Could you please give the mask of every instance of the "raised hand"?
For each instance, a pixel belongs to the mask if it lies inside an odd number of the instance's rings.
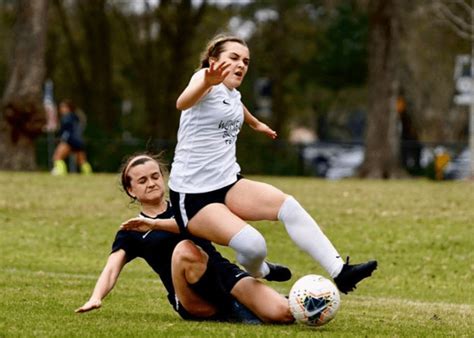
[[[224,61],[219,63],[211,61],[209,68],[207,68],[204,74],[204,78],[205,82],[209,85],[216,85],[220,83],[229,75],[230,71],[229,66],[230,68],[230,63],[225,63]]]

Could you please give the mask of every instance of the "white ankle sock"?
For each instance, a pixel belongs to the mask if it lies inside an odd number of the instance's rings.
[[[342,269],[344,263],[336,249],[324,234],[316,223],[312,218],[291,195],[285,200],[280,209],[278,215],[279,220],[283,222],[290,237],[297,246],[306,252],[322,266],[329,274],[333,278],[337,276]]]
[[[237,252],[237,260],[251,276],[258,278],[265,277],[269,272],[269,267],[264,261],[266,257],[267,253],[266,243],[264,238],[256,229],[249,225],[247,225],[230,239],[228,246]]]

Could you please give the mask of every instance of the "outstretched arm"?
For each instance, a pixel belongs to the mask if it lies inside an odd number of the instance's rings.
[[[122,269],[126,263],[126,254],[124,250],[120,249],[110,255],[106,264],[95,286],[93,293],[88,301],[84,305],[74,311],[78,313],[86,312],[91,310],[100,308],[102,299],[106,297],[108,293],[112,290],[115,284]]]
[[[180,232],[177,224],[175,219],[152,219],[140,217],[136,217],[128,220],[123,223],[120,227],[120,229],[125,230],[132,230],[136,231],[145,232],[152,230],[157,230],[166,231],[179,234]]]
[[[244,121],[253,129],[259,132],[261,132],[265,134],[269,137],[273,139],[277,138],[277,133],[269,127],[264,123],[260,121],[254,116],[250,113],[248,109],[242,104],[243,105],[244,113]]]
[[[211,87],[222,82],[229,73],[231,71],[227,68],[231,65],[224,62],[219,63],[211,62],[210,67],[196,73],[191,79],[188,85],[181,94],[177,100],[176,107],[179,110],[185,110],[193,106],[204,96],[210,91]]]

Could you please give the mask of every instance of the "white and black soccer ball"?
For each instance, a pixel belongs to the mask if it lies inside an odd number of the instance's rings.
[[[319,275],[306,275],[295,282],[290,291],[289,296],[289,304],[290,310],[297,322],[303,323],[312,326],[322,326],[334,318],[340,306],[340,295],[336,286],[330,281],[324,277]]]

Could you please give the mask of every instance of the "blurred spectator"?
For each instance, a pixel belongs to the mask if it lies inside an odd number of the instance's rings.
[[[92,170],[91,165],[88,163],[85,151],[85,147],[82,134],[85,124],[85,116],[81,111],[77,109],[74,103],[70,100],[66,99],[61,102],[59,106],[60,120],[60,127],[59,134],[60,140],[53,154],[53,160],[54,166],[52,170],[52,175],[65,175],[68,173],[67,166],[64,160],[73,152],[76,156],[76,160],[82,174],[91,174]]]
[[[447,150],[443,147],[439,146],[434,150],[435,154],[435,159],[434,163],[435,169],[435,179],[438,180],[442,180],[445,178],[444,175],[444,171],[451,159],[450,155]]]
[[[420,159],[422,146],[419,140],[417,131],[408,112],[407,103],[404,97],[400,95],[397,100],[397,110],[400,121],[401,129],[401,159],[404,166],[410,173],[415,174],[420,173]]]

